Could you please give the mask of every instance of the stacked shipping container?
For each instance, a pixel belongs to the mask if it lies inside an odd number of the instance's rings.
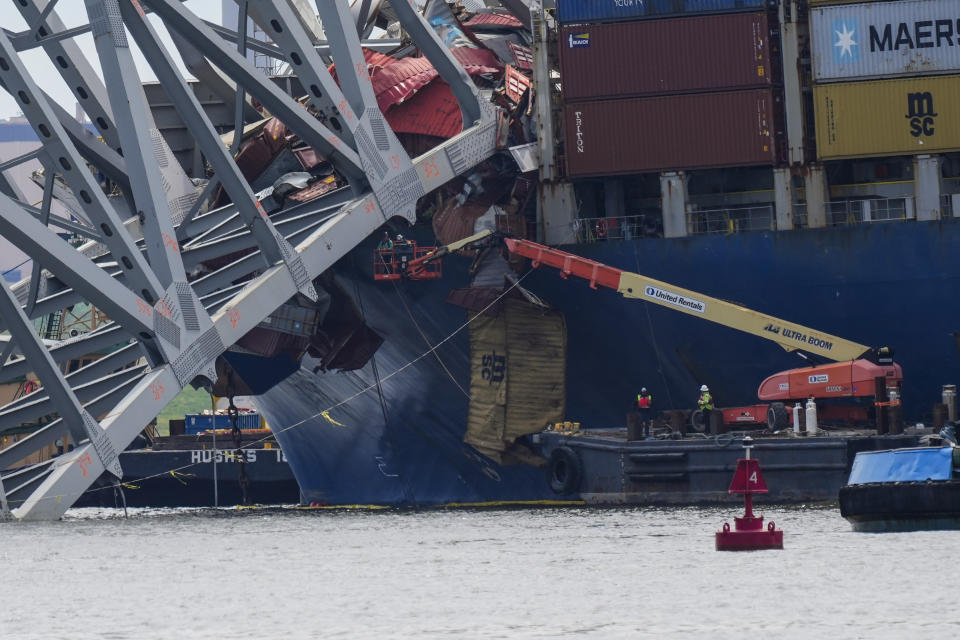
[[[718,15],[698,15],[664,19],[563,26],[560,32],[560,67],[565,105],[566,175],[573,177],[734,166],[774,164],[778,161],[777,126],[779,119],[779,96],[775,90],[770,21],[766,13],[734,13],[738,8],[764,6],[763,2],[728,0],[678,0],[628,4],[630,0],[607,4],[580,0],[558,0],[560,22],[587,19],[602,21],[663,15],[679,12],[728,11]]]
[[[776,9],[776,0],[557,0],[558,19],[561,24],[585,24],[635,20],[683,15],[717,13],[725,13],[733,11]]]
[[[811,9],[810,20],[817,149],[817,156],[823,160],[903,154],[927,154],[960,149],[960,76],[955,75],[960,69],[960,8],[955,0],[908,0],[896,2],[874,2],[844,5],[811,0],[810,4],[825,5]]]

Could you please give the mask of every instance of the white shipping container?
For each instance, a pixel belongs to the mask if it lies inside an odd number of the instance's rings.
[[[821,82],[878,77],[909,76],[960,72],[960,3],[956,0],[907,0],[898,2],[873,2],[861,4],[818,7],[811,10],[810,24],[813,55],[812,63],[814,81]]]

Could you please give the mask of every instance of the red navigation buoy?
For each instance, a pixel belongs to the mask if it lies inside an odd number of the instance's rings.
[[[760,469],[759,461],[751,458],[752,439],[748,435],[743,442],[747,457],[737,460],[737,466],[729,490],[731,494],[744,494],[745,512],[743,518],[735,517],[733,529],[725,522],[721,531],[716,532],[716,550],[741,551],[783,548],[783,531],[775,529],[775,524],[772,520],[765,528],[763,516],[754,516],[752,495],[756,493],[767,493],[768,491]]]

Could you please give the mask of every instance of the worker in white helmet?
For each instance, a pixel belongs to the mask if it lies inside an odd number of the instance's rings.
[[[399,273],[405,278],[407,274],[408,263],[415,258],[415,248],[413,243],[409,240],[404,238],[403,234],[397,234],[394,249],[395,259]]]
[[[703,384],[700,388],[700,393],[698,401],[698,408],[702,411],[707,412],[713,409],[713,399],[710,393],[707,385]]]

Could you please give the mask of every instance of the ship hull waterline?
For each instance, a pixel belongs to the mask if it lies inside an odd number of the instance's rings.
[[[526,465],[500,466],[463,443],[469,397],[469,330],[464,326],[471,314],[444,301],[448,290],[468,285],[466,260],[448,257],[442,280],[383,283],[372,280],[372,242],[367,242],[338,263],[336,271],[363,310],[368,324],[386,338],[383,346],[363,369],[349,373],[311,371],[309,362],[257,399],[289,460],[306,502],[324,504],[428,505],[582,500],[580,492],[559,495],[550,489],[546,469]],[[960,310],[951,293],[960,279],[960,266],[952,255],[960,240],[960,223],[947,220],[933,223],[904,222],[809,230],[590,243],[563,247],[570,252],[728,300],[869,345],[893,347],[904,372],[904,416],[910,421],[923,420],[939,397],[941,385],[960,379],[960,365],[955,338]],[[521,283],[566,315],[568,335],[566,418],[590,428],[621,427],[640,386],[652,389],[656,409],[691,408],[701,384],[708,384],[720,406],[753,404],[758,384],[771,373],[807,364],[771,343],[665,309],[562,279],[549,270],[534,270]]]

